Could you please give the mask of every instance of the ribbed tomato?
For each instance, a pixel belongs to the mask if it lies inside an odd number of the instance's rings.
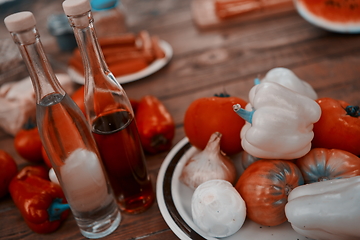
[[[286,206],[288,196],[292,189],[304,183],[304,181],[301,173],[297,166],[292,161],[284,160],[258,160],[250,165],[243,173],[240,177],[235,187],[245,201],[247,209],[247,217],[257,223],[266,226],[275,226],[287,221],[285,214],[285,204]]]
[[[296,164],[299,168],[304,178],[305,183],[310,183],[327,180],[333,179],[346,178],[360,175],[360,158],[353,154],[349,152],[341,150],[336,149],[314,148],[307,154],[301,158],[296,160]]]
[[[239,104],[242,106],[246,106],[247,102],[241,98],[235,97],[231,97],[227,95],[219,96],[200,98],[191,103],[185,114],[184,121],[184,127],[185,133],[192,145],[202,150],[204,149],[211,136],[214,132],[220,132],[222,135],[220,146],[221,150],[228,155],[232,155],[238,153],[242,150],[240,135],[241,129],[246,122],[234,112],[232,106],[235,104]]]

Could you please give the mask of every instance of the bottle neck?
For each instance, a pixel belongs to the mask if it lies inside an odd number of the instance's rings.
[[[98,82],[105,78],[99,78],[99,76],[111,74],[106,63],[101,49],[97,39],[93,23],[93,19],[91,11],[77,16],[68,16],[69,22],[73,29],[74,33],[82,58],[85,70],[85,81],[90,81],[85,84],[90,85],[94,84],[95,80]]]
[[[66,93],[58,81],[47,58],[40,40],[40,37],[36,28],[34,28],[27,31],[19,32],[12,32],[11,34],[15,43],[17,44],[23,59],[26,65],[34,88],[36,99],[36,103],[39,104],[44,97],[51,94],[56,93],[60,94],[64,96]]]
[[[121,108],[131,109],[131,106],[122,87],[110,71],[106,63],[101,49],[97,39],[93,23],[93,19],[91,11],[80,15],[72,16],[68,16],[69,22],[73,29],[82,58],[83,63],[85,70],[85,102],[88,121],[91,125],[95,118],[106,112],[115,110]]]

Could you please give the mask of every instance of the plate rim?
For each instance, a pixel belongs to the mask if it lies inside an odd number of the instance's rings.
[[[206,239],[199,234],[186,223],[176,208],[175,204],[172,198],[172,177],[175,171],[177,164],[180,160],[185,152],[189,150],[193,146],[189,143],[187,136],[181,140],[173,147],[164,160],[161,166],[157,177],[156,188],[156,193],[158,205],[161,213],[166,223],[170,228],[180,239],[195,240],[202,240]]]
[[[171,59],[173,55],[173,50],[170,44],[164,40],[160,39],[159,41],[159,45],[165,53],[165,57],[154,61],[146,68],[134,73],[125,75],[118,77],[116,77],[116,80],[120,83],[118,84],[123,84],[139,80],[148,76],[156,72],[165,66]],[[84,76],[79,73],[73,68],[70,65],[67,70],[67,72],[73,82],[83,85],[84,83]]]

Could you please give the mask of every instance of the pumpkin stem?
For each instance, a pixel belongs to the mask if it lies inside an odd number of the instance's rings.
[[[352,106],[350,105],[346,107],[345,110],[348,116],[349,115],[353,117],[359,117],[360,115],[360,110],[359,106]]]
[[[261,83],[259,78],[255,78],[254,81],[254,85],[259,85]]]
[[[234,105],[233,106],[233,110],[242,118],[248,122],[252,124],[252,118],[255,111],[256,110],[250,111],[248,111],[242,108],[240,104],[236,104]]]

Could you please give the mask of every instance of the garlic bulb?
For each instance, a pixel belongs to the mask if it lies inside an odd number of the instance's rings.
[[[198,186],[192,197],[191,208],[193,220],[196,225],[208,235],[212,237],[223,238],[231,235],[237,232],[242,226],[246,218],[246,206],[245,202],[236,189],[228,182],[223,180],[215,179],[206,182]]]
[[[236,169],[234,164],[231,159],[222,153],[220,149],[220,141],[222,134],[218,132],[214,132],[211,136],[207,144],[206,148],[202,151],[189,158],[185,165],[179,178],[183,183],[193,189],[195,189],[202,183],[209,180],[216,179],[222,179],[234,184],[236,179]]]

